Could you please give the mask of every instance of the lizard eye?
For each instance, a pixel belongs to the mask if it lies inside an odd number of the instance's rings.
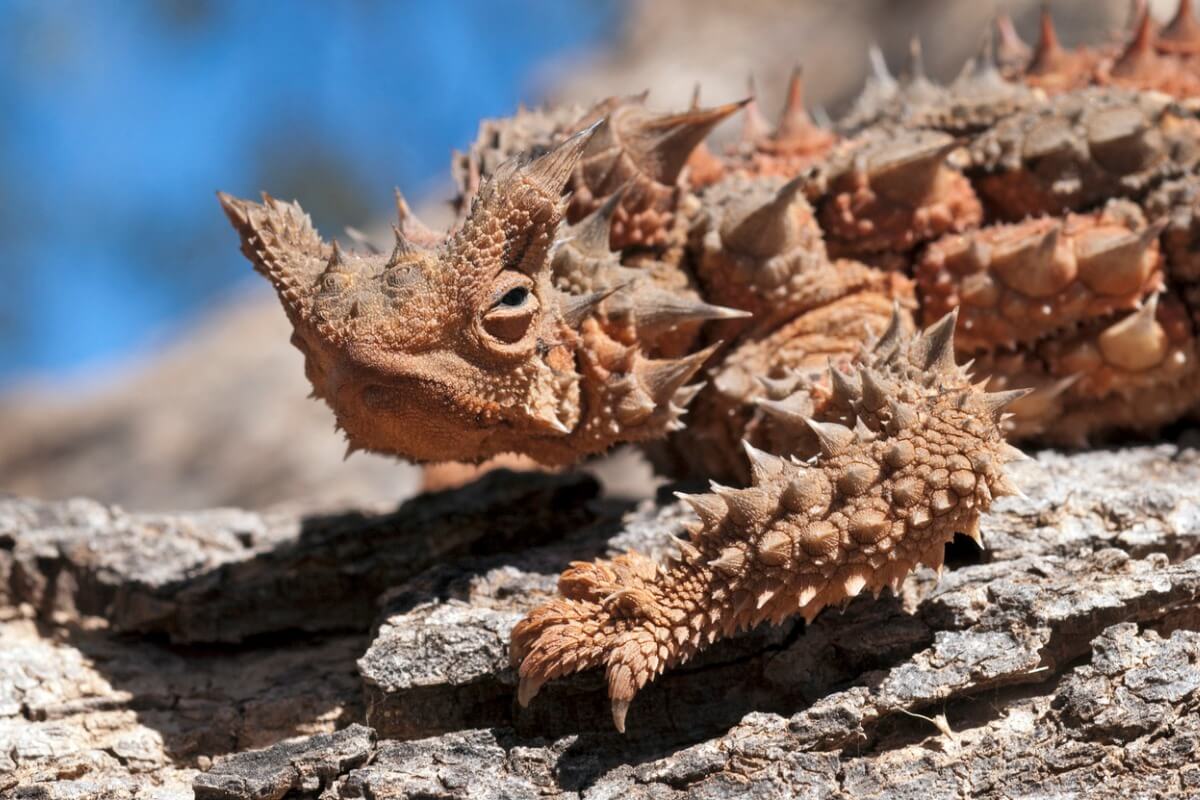
[[[511,289],[502,296],[496,306],[511,308],[518,308],[524,305],[530,294],[528,288],[523,286],[518,286]]]
[[[502,287],[491,307],[483,314],[482,321],[484,331],[494,339],[506,345],[515,344],[524,338],[534,319],[538,306],[537,299],[528,285],[520,284]]]
[[[385,277],[385,281],[390,287],[397,288],[401,288],[414,282],[416,277],[413,268],[409,265],[400,265],[388,272]]]
[[[350,275],[343,273],[330,273],[322,276],[320,282],[321,290],[327,292],[336,292],[343,291],[350,286],[352,279]]]

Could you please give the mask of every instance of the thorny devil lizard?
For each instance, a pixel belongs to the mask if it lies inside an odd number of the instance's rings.
[[[445,237],[420,224],[399,196],[393,252],[351,252],[321,239],[300,207],[265,196],[262,204],[219,196],[248,258],[277,288],[315,393],[332,407],[351,446],[426,461],[477,461],[511,451],[550,465],[566,465],[624,442],[641,442],[663,471],[717,478],[710,493],[683,497],[697,514],[675,557],[662,565],[636,553],[570,567],[559,579],[559,596],[531,612],[511,634],[524,705],[552,678],[603,665],[618,729],[636,692],[658,674],[737,630],[799,614],[806,619],[863,591],[895,588],[919,562],[941,569],[945,544],[959,531],[978,538],[978,519],[995,498],[1016,492],[1002,468],[1021,454],[1006,439],[1077,445],[1118,431],[1147,433],[1197,410],[1200,298],[1200,28],[1186,1],[1171,24],[1159,32],[1145,11],[1126,45],[1065,50],[1045,11],[1038,45],[1026,48],[1003,18],[983,50],[948,87],[927,79],[917,46],[906,78],[894,79],[875,50],[872,77],[848,115],[834,128],[816,126],[803,108],[801,76],[795,74],[780,123],[772,128],[753,101],[665,114],[648,111],[644,95],[608,99],[593,108],[527,111],[485,124],[471,152],[456,158],[460,219]],[[718,155],[703,142],[714,125],[741,110],[742,139]]]

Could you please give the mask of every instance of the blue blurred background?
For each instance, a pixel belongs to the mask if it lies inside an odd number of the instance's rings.
[[[535,80],[556,58],[601,44],[617,30],[617,0],[556,0],[431,2],[255,0],[0,0],[0,283],[0,385],[30,374],[51,375],[93,370],[167,337],[205,308],[254,280],[213,197],[218,188],[248,197],[265,188],[280,197],[302,197],[319,228],[333,232],[387,212],[396,184],[411,198],[436,190],[448,195],[449,155],[472,141],[478,121],[539,100]]]

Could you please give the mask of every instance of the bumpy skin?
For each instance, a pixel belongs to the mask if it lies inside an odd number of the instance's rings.
[[[947,157],[958,149],[957,141],[948,134],[927,130],[879,131],[861,135],[842,152],[830,159],[819,179],[820,199],[819,216],[833,252],[840,255],[861,256],[882,252],[900,254],[940,235],[977,226],[982,219],[982,207],[967,177],[947,163]]]
[[[1128,90],[1091,88],[1056,96],[1043,105],[1004,118],[970,144],[972,170],[979,173],[980,194],[1000,218],[1016,221],[1030,214],[1054,214],[1093,205],[1114,196],[1139,197],[1162,180],[1194,170],[1198,156],[1196,119],[1166,96]]]
[[[1026,84],[1052,92],[1062,92],[1097,84],[1156,91],[1180,97],[1200,95],[1200,70],[1195,59],[1200,52],[1200,29],[1189,1],[1183,0],[1170,24],[1158,35],[1146,3],[1142,3],[1132,36],[1124,46],[1113,44],[1067,50],[1059,43],[1048,4],[1043,9],[1040,36],[1036,47],[1030,52],[1010,29],[1002,33],[1009,55],[1005,65],[1010,76],[1020,76]]]
[[[1157,33],[1144,15],[1124,43],[1066,51],[1046,14],[1039,43],[1027,47],[1002,18],[992,42],[946,87],[926,78],[916,44],[905,76],[895,79],[876,50],[868,84],[848,115],[832,127],[815,125],[804,109],[798,72],[774,129],[753,101],[658,114],[642,96],[610,98],[589,109],[522,110],[510,120],[489,120],[470,152],[455,157],[459,219],[445,237],[418,224],[400,198],[396,244],[390,256],[355,253],[324,242],[297,204],[220,197],[248,257],[279,291],[316,395],[331,405],[351,446],[415,459],[477,462],[507,452],[562,466],[624,442],[640,442],[660,469],[747,486],[690,499],[700,517],[678,560],[660,567],[635,554],[567,571],[560,598],[533,612],[513,634],[525,702],[550,678],[596,665],[607,668],[618,726],[637,688],[721,635],[796,612],[809,616],[862,590],[894,585],[918,563],[939,564],[943,545],[956,531],[970,532],[993,498],[1009,490],[999,469],[1012,455],[1000,437],[1073,446],[1124,433],[1148,434],[1195,411],[1200,400],[1200,101],[1200,28],[1186,3],[1170,26]],[[714,126],[741,109],[742,139],[719,152],[703,142]],[[954,363],[953,325],[959,362],[974,360],[975,386]],[[864,344],[887,327],[884,343],[862,356]]]
[[[961,306],[959,346],[967,352],[999,346],[1014,350],[1085,322],[1138,308],[1142,300],[1165,287],[1158,239],[1166,223],[1147,225],[1137,205],[1114,200],[1101,211],[1060,217],[1041,217],[1014,224],[996,224],[961,235],[942,237],[925,249],[915,268],[923,311],[930,318]]]
[[[626,712],[636,692],[665,669],[678,665],[715,640],[766,621],[777,623],[798,613],[810,621],[821,610],[868,590],[894,589],[919,562],[940,568],[946,543],[960,530],[978,538],[978,519],[995,497],[1014,493],[1001,468],[1016,455],[1004,441],[999,422],[1002,409],[1015,395],[981,393],[954,361],[953,314],[916,340],[900,334],[900,319],[854,372],[836,373],[837,401],[853,426],[798,417],[793,424],[808,428],[819,442],[819,454],[808,463],[747,448],[753,471],[752,484],[742,490],[716,486],[710,494],[683,497],[698,514],[687,541],[679,541],[679,556],[663,566],[632,552],[609,562],[575,563],[559,580],[561,597],[536,609],[513,630],[511,654],[520,671],[519,701],[526,705],[546,681],[584,669],[605,667],[616,728],[624,730]]]
[[[261,205],[221,195],[221,202],[242,239],[243,252],[277,288],[296,331],[292,340],[306,356],[306,371],[316,395],[331,404],[351,446],[426,461],[477,461],[512,451],[549,464],[566,464],[620,442],[661,437],[674,426],[695,389],[684,386],[710,354],[704,349],[677,359],[650,359],[637,344],[626,345],[608,335],[598,315],[610,291],[571,295],[554,287],[549,255],[563,215],[562,192],[595,130],[588,128],[537,159],[509,159],[483,183],[459,229],[436,246],[423,248],[398,228],[391,256],[346,253],[322,242],[299,207],[268,198]],[[704,319],[727,312],[707,304],[673,309],[677,322],[694,312]],[[651,312],[635,297],[630,303],[645,319]]]

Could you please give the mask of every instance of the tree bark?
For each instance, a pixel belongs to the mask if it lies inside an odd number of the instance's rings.
[[[688,516],[673,500],[630,505],[599,499],[588,477],[495,473],[464,489],[417,498],[389,514],[302,518],[227,510],[180,514],[130,514],[87,501],[0,500],[0,797],[170,797],[193,790],[201,798],[364,797],[949,797],[1200,797],[1200,454],[1182,445],[1069,454],[1044,453],[1017,473],[1027,497],[1006,499],[984,520],[985,551],[963,537],[952,544],[942,579],[925,569],[908,580],[898,597],[858,598],[843,612],[756,630],[719,645],[645,689],[631,706],[626,736],[612,731],[601,675],[588,673],[551,683],[527,709],[518,708],[506,644],[519,616],[553,591],[556,573],[569,562],[627,548],[660,553]]]

